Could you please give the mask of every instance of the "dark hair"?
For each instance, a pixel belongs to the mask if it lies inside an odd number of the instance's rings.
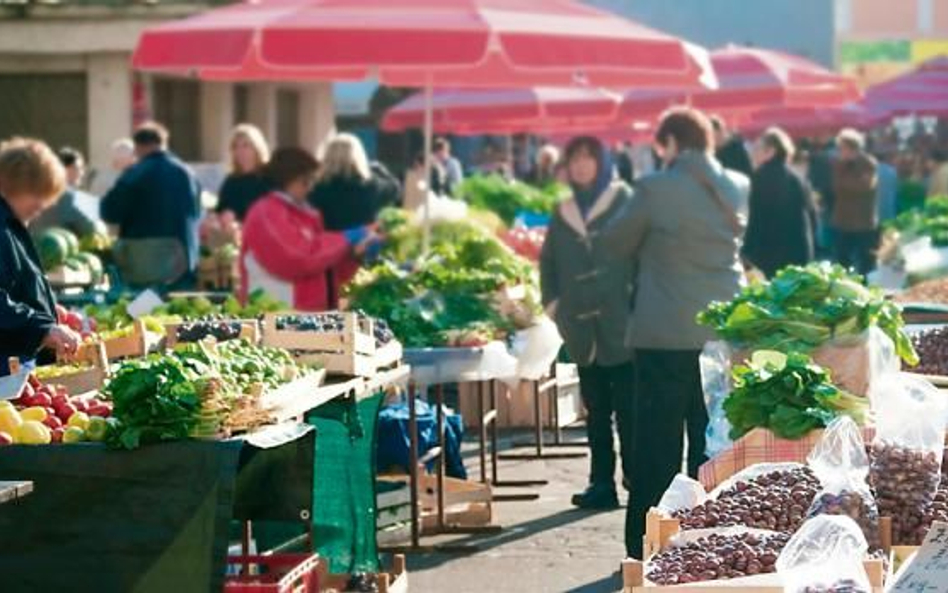
[[[168,130],[161,124],[157,122],[146,122],[137,127],[132,137],[133,142],[136,147],[166,146],[169,138]]]
[[[711,125],[713,131],[719,133],[723,132],[727,130],[727,128],[721,117],[717,115],[712,115],[708,118]]]
[[[778,127],[772,127],[765,130],[760,139],[764,144],[774,150],[777,159],[782,162],[786,163],[792,158],[795,151],[794,145],[792,140],[784,130]]]
[[[563,162],[568,164],[580,151],[586,151],[600,164],[603,162],[604,148],[599,139],[591,136],[578,136],[569,141],[565,149]]]
[[[319,167],[318,161],[311,153],[301,148],[293,147],[279,148],[271,155],[271,159],[264,169],[265,176],[277,189],[284,189],[291,183],[300,177],[315,175]]]
[[[71,167],[84,160],[82,153],[71,147],[62,147],[57,152],[57,156],[64,167]]]
[[[433,152],[439,152],[446,149],[450,149],[450,144],[448,140],[442,137],[439,137],[434,139],[432,146]]]
[[[663,115],[655,136],[656,141],[663,146],[667,144],[669,138],[674,138],[680,151],[691,149],[705,152],[709,150],[713,144],[711,123],[705,114],[693,108],[676,108],[668,111]]]

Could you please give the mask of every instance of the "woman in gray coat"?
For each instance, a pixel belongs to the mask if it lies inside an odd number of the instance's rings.
[[[574,197],[562,203],[552,218],[541,254],[540,266],[543,303],[558,326],[571,359],[579,366],[581,392],[587,412],[587,430],[591,453],[590,482],[586,491],[573,497],[575,506],[592,509],[615,508],[618,504],[615,484],[614,415],[618,429],[624,477],[628,478],[631,435],[630,429],[634,379],[631,351],[624,342],[631,311],[633,295],[633,265],[631,261],[619,261],[611,257],[603,243],[602,231],[628,204],[632,190],[622,181],[616,180],[608,152],[596,138],[580,137],[570,142],[565,151],[565,162]]]
[[[646,512],[658,501],[682,466],[684,434],[688,435],[687,471],[694,477],[704,459],[705,435],[708,419],[703,397],[699,366],[699,354],[711,334],[695,322],[696,315],[712,301],[730,299],[740,290],[744,278],[740,255],[750,185],[745,175],[724,169],[714,157],[711,125],[703,113],[690,109],[679,109],[665,114],[656,134],[656,149],[666,165],[664,170],[639,180],[634,195],[622,216],[606,230],[606,246],[617,258],[638,263],[637,295],[628,338],[635,352],[637,408],[630,497],[626,525],[626,545],[629,556],[641,558]]]

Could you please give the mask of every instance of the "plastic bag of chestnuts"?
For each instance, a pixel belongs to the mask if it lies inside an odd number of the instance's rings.
[[[941,481],[941,466],[944,449],[945,417],[948,410],[948,399],[925,380],[905,374],[900,374],[886,379],[874,403],[877,429],[871,452],[870,482],[875,492],[880,514],[893,517],[893,543],[898,545],[909,540],[917,526],[910,521],[910,517],[922,515],[932,503]]]
[[[863,563],[868,547],[861,529],[853,520],[846,516],[821,515],[808,520],[786,545],[777,560],[776,569],[787,593],[869,593],[873,590]]]
[[[871,550],[881,549],[881,538],[879,524],[879,509],[867,482],[870,464],[860,429],[850,416],[841,416],[830,423],[808,457],[808,465],[820,481],[822,489],[814,499],[807,512],[807,519],[822,515],[839,515],[848,516],[859,525]]]

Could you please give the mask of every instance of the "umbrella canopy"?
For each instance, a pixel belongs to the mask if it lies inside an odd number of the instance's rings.
[[[621,110],[622,116],[639,118],[653,116],[674,105],[688,104],[699,109],[732,117],[742,117],[762,109],[801,107],[836,107],[859,100],[860,94],[854,80],[831,71],[811,61],[778,51],[734,46],[728,46],[711,52],[711,61],[718,83],[718,88],[695,91],[644,91],[637,89],[626,94]]]
[[[737,125],[741,132],[750,137],[759,134],[769,127],[778,125],[794,137],[805,137],[837,132],[843,128],[869,129],[883,124],[892,117],[887,114],[873,111],[861,104],[850,104],[845,106],[820,108],[812,107],[796,107],[769,109],[759,111]]]
[[[865,104],[873,110],[889,112],[894,115],[948,116],[948,56],[942,56],[930,60],[920,65],[917,69],[898,77],[875,85],[866,90]]]
[[[696,86],[707,74],[699,51],[676,38],[571,0],[321,0],[257,0],[209,11],[193,17],[156,26],[143,32],[133,58],[133,66],[139,70],[190,74],[209,79],[246,80],[349,80],[373,77],[390,86],[444,87],[569,85],[620,86]]]
[[[441,133],[469,134],[479,132],[492,133],[502,129],[507,133],[539,131],[551,131],[564,128],[602,127],[614,122],[618,114],[619,96],[603,90],[583,88],[538,87],[518,89],[478,89],[439,91],[434,93],[432,101],[432,113],[434,129]],[[423,127],[425,113],[425,99],[421,93],[408,98],[388,111],[382,121],[382,129],[394,132]]]

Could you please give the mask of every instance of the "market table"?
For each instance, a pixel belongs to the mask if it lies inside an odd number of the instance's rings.
[[[33,483],[28,481],[10,482],[12,481],[0,481],[0,504],[13,501],[28,495],[33,489]]]

